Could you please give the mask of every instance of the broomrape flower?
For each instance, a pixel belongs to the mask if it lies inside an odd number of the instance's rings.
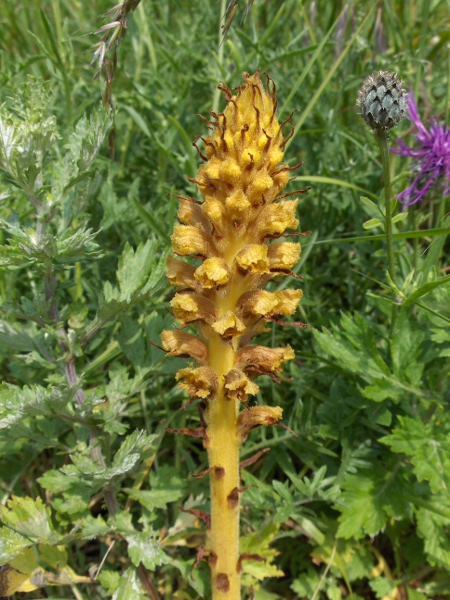
[[[180,330],[161,332],[163,349],[170,355],[190,358],[195,364],[179,370],[176,376],[178,383],[189,395],[188,405],[195,400],[205,402],[206,410],[200,428],[171,431],[201,438],[208,453],[211,488],[211,514],[202,517],[208,527],[208,546],[198,555],[207,557],[211,571],[213,599],[236,600],[240,599],[240,574],[243,560],[263,560],[257,555],[239,554],[239,497],[243,491],[240,479],[239,448],[254,427],[273,425],[282,418],[282,408],[267,406],[248,406],[249,396],[257,395],[259,388],[253,380],[259,375],[267,375],[277,382],[284,362],[295,358],[291,347],[271,348],[251,344],[253,337],[265,330],[268,321],[279,322],[283,317],[293,315],[302,296],[301,290],[293,289],[272,292],[262,289],[274,276],[289,276],[300,255],[300,244],[277,240],[285,237],[298,227],[296,215],[297,200],[281,192],[288,182],[290,173],[296,166],[281,165],[287,140],[293,135],[293,128],[286,138],[283,134],[283,126],[291,121],[291,116],[281,125],[276,118],[277,100],[275,85],[268,76],[266,90],[258,73],[251,75],[244,73],[244,83],[233,93],[224,83],[220,88],[228,102],[224,112],[217,114],[211,111],[210,135],[202,139],[205,150],[198,153],[204,162],[195,181],[203,200],[181,197],[177,223],[172,236],[172,250],[179,258],[170,257],[167,262],[167,278],[178,290],[170,304],[181,327],[195,326],[199,337]]]
[[[444,195],[450,193],[450,128],[439,124],[434,118],[428,130],[419,117],[416,102],[411,90],[409,96],[409,118],[413,123],[417,130],[415,137],[417,144],[412,147],[407,146],[400,138],[396,140],[400,147],[396,149],[391,149],[391,152],[414,159],[412,169],[415,174],[409,187],[397,196],[406,208],[420,202],[434,183],[444,182]]]

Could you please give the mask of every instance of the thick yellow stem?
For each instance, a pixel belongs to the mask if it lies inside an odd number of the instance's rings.
[[[223,391],[223,381],[221,381],[218,397],[209,403],[208,412],[208,426],[207,431],[209,464],[211,468],[211,498],[210,563],[212,580],[212,600],[240,600],[240,577],[238,572],[239,546],[239,441],[237,435],[238,402],[225,398]],[[209,342],[210,364],[219,376],[219,380],[234,366],[235,354],[230,343],[224,341],[217,335]]]

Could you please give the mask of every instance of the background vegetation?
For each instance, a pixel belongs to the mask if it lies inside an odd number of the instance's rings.
[[[286,429],[255,430],[243,450],[243,460],[268,447],[261,459],[244,471],[242,551],[266,556],[266,563],[245,563],[246,598],[253,586],[256,599],[439,599],[450,595],[450,415],[449,411],[450,289],[447,280],[449,248],[446,238],[448,200],[439,185],[396,226],[397,292],[388,284],[382,228],[364,229],[362,223],[377,216],[375,204],[384,187],[379,152],[374,136],[359,117],[354,103],[363,78],[379,68],[397,72],[414,91],[424,123],[434,114],[441,122],[449,115],[449,0],[357,2],[233,2],[234,20],[224,17],[225,1],[142,0],[124,30],[116,27],[93,33],[114,20],[109,0],[3,0],[0,7],[1,190],[0,355],[3,382],[0,395],[0,519],[1,593],[12,591],[11,581],[42,566],[48,586],[30,591],[32,598],[208,598],[208,566],[202,562],[190,573],[205,536],[204,523],[186,509],[207,510],[208,480],[191,477],[206,467],[206,455],[198,440],[166,433],[165,427],[195,426],[199,418],[194,406],[181,411],[185,398],[173,378],[183,360],[166,358],[158,347],[160,330],[173,327],[164,263],[177,210],[177,194],[192,196],[199,158],[191,140],[207,130],[199,115],[224,106],[216,85],[239,86],[242,72],[267,71],[277,84],[281,122],[295,109],[296,130],[285,155],[290,164],[305,162],[286,191],[312,186],[299,205],[303,252],[297,271],[304,294],[298,319],[309,324],[309,329],[275,326],[265,334],[267,345],[292,344],[297,356],[281,385],[261,380],[264,403],[283,406]],[[93,44],[116,33],[121,39],[114,78],[105,84],[104,74],[114,75],[114,46],[90,65]],[[413,165],[392,154],[395,194],[405,189]],[[410,123],[405,119],[391,136],[410,134]],[[106,61],[100,77],[93,79],[100,60]],[[229,28],[225,40],[219,30],[221,22]],[[392,322],[392,304],[398,305],[396,322]]]

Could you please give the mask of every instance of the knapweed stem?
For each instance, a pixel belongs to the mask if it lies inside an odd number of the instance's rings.
[[[393,283],[395,283],[396,274],[395,271],[395,255],[393,245],[392,220],[392,195],[390,169],[390,157],[388,140],[389,136],[388,132],[383,131],[377,132],[376,136],[380,147],[382,161],[384,184],[384,220],[386,240],[387,249],[388,269],[389,275]]]

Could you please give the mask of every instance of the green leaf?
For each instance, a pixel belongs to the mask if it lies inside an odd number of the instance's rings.
[[[408,212],[403,212],[398,214],[392,218],[392,224],[394,224],[405,220],[408,216]]]
[[[399,426],[394,429],[391,435],[383,437],[379,440],[390,447],[393,452],[404,454],[409,457],[418,481],[428,481],[433,494],[445,491],[450,494],[450,440],[447,433],[442,431],[441,425],[431,422],[424,424],[419,417],[414,418],[398,416]]]
[[[21,535],[15,531],[6,527],[0,527],[0,566],[1,566],[20,554],[22,550],[30,546],[32,542],[26,537]]]
[[[390,469],[374,465],[370,472],[362,472],[355,475],[347,473],[343,485],[343,491],[336,508],[342,513],[339,519],[338,537],[360,539],[367,535],[374,536],[384,529],[389,518],[399,519],[404,518],[410,518],[411,512],[411,494],[405,473],[401,469],[397,470],[394,476]]]
[[[90,515],[83,520],[81,530],[83,539],[95,539],[96,537],[105,536],[110,532],[112,528],[110,524],[107,524],[101,515],[100,515],[95,518],[91,515]]]
[[[46,388],[37,385],[29,387],[25,386],[21,388],[6,384],[0,384],[0,429],[12,426],[28,416],[49,416],[61,413],[63,408],[73,399],[76,389],[58,388],[50,386]]]
[[[274,539],[279,527],[279,525],[273,523],[266,526],[261,530],[247,534],[240,539],[240,553],[258,554],[266,560],[263,563],[255,560],[243,561],[243,585],[249,585],[250,582],[256,580],[261,581],[267,577],[281,577],[284,573],[279,570],[273,562],[278,552],[269,546]]]
[[[420,298],[428,294],[432,291],[440,286],[444,285],[450,281],[450,275],[447,276],[435,281],[431,281],[426,283],[421,286],[416,290],[402,302],[402,306],[405,307],[409,306],[414,303]]]
[[[289,488],[287,485],[280,482],[276,480],[272,480],[272,484],[277,493],[286,501],[291,503],[292,501],[292,495],[289,490]]]
[[[154,570],[155,567],[170,562],[158,541],[152,537],[148,531],[129,536],[125,538],[128,543],[128,554],[133,564],[137,567],[141,562],[148,570]]]
[[[396,586],[396,582],[394,580],[383,577],[376,577],[370,580],[369,584],[371,588],[374,592],[377,598],[382,599],[382,598],[391,597],[394,590]]]
[[[0,518],[2,522],[17,533],[28,538],[29,542],[40,543],[55,543],[60,539],[54,531],[50,518],[51,517],[49,509],[45,506],[40,498],[34,500],[29,497],[20,497],[14,496],[7,502],[7,506],[0,506]]]
[[[450,570],[450,538],[447,532],[450,525],[450,519],[438,513],[444,505],[450,510],[447,494],[446,497],[438,496],[431,497],[431,501],[430,508],[419,508],[416,514],[417,520],[417,532],[424,540],[424,548],[428,558],[429,563],[434,566],[440,566],[447,570]],[[433,505],[438,509],[433,511]]]
[[[134,432],[125,438],[114,458],[113,463],[113,467],[120,467],[127,458],[136,454],[139,456],[153,447],[155,441],[160,437],[156,434],[149,435],[143,431],[135,430]]]
[[[49,470],[37,480],[42,487],[49,490],[53,494],[52,503],[53,508],[60,514],[68,514],[73,515],[79,513],[83,514],[89,511],[88,505],[91,497],[102,486],[101,481],[95,486],[84,477],[80,477],[72,475],[67,475],[60,471],[54,470]],[[63,497],[57,497],[60,493]]]
[[[93,461],[90,453],[72,455],[72,463],[61,468],[61,472],[71,477],[76,476],[82,477],[83,480],[92,481],[95,487],[103,486],[106,482],[129,473],[142,458],[143,454],[151,448],[153,443],[158,436],[156,435],[148,435],[141,431],[136,430],[130,435],[125,438],[114,457],[111,467],[104,467],[100,463]]]
[[[135,568],[130,566],[122,575],[118,589],[114,593],[111,600],[148,600],[148,596],[142,590]]]
[[[119,587],[121,582],[121,577],[120,573],[103,568],[97,576],[97,580],[99,581],[103,588],[107,590],[111,596]]]
[[[105,283],[103,289],[103,299],[101,300],[96,321],[107,321],[124,309],[129,308],[132,304],[148,298],[150,294],[156,292],[161,286],[165,271],[165,262],[170,249],[167,249],[160,255],[157,250],[157,243],[155,239],[150,239],[143,245],[139,245],[135,252],[127,242],[120,258],[117,272],[118,288],[112,286],[110,282]],[[99,327],[98,322],[93,329]]]
[[[171,558],[171,564],[179,570],[183,577],[184,581],[188,582],[189,584],[201,598],[210,597],[206,595],[210,588],[210,574],[205,570],[197,568],[193,570],[194,560],[179,560],[175,558]]]
[[[363,223],[363,229],[368,230],[383,226],[383,222],[378,218],[373,218]]]
[[[12,353],[28,352],[33,350],[35,347],[32,337],[17,324],[13,325],[6,321],[0,320],[0,352],[5,354]]]
[[[131,489],[127,490],[130,497],[136,500],[149,511],[166,508],[167,504],[174,502],[183,497],[184,493],[185,483],[179,475],[176,469],[172,468],[167,465],[163,465],[158,469],[157,473],[150,473],[151,490],[135,490]]]
[[[368,198],[364,196],[360,196],[360,200],[363,205],[367,208],[367,212],[371,217],[376,218],[381,215],[380,210],[377,204]]]

